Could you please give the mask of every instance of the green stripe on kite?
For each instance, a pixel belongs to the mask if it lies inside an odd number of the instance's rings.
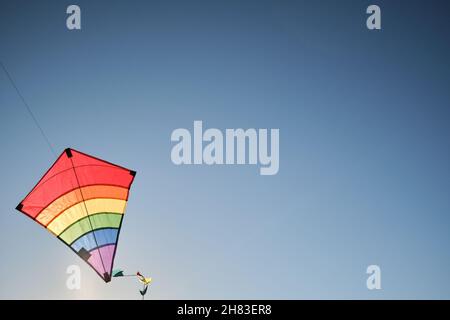
[[[119,228],[123,215],[119,213],[97,213],[83,218],[74,223],[59,235],[59,238],[69,245],[73,243],[73,241],[77,239],[81,236],[94,230],[101,228]]]

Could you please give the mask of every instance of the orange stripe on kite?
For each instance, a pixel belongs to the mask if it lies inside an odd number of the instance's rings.
[[[106,198],[122,200],[127,200],[128,196],[128,189],[116,186],[95,185],[93,186],[88,186],[80,188],[71,191],[56,199],[37,215],[36,220],[45,226],[46,226],[64,211],[77,204],[85,200],[100,198]]]

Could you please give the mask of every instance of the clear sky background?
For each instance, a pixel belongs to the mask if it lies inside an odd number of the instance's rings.
[[[121,233],[115,265],[131,272],[139,270],[155,278],[148,295],[152,299],[238,298],[277,298],[300,299],[323,298],[450,298],[450,168],[450,87],[449,2],[443,1],[119,1],[0,1],[0,56],[58,153],[69,146],[137,171]],[[139,299],[138,285],[129,279],[118,279],[106,285],[83,261],[47,231],[13,209],[55,160],[4,73],[0,71],[0,225],[0,298],[55,299],[96,298]],[[178,127],[192,130],[193,120],[203,120],[205,128],[280,128],[280,172],[274,176],[260,176],[257,166],[175,166],[170,159],[170,133]],[[77,3],[82,9],[82,31],[67,31],[65,24],[67,5]],[[368,31],[365,24],[367,5],[374,3],[382,8],[382,31]],[[382,267],[382,291],[369,291],[366,287],[366,267],[372,263]],[[82,269],[82,290],[72,292],[66,288],[66,267],[77,263]]]

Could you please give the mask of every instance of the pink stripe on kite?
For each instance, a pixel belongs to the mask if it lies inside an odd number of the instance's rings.
[[[110,273],[113,259],[113,257],[116,245],[113,244],[111,245],[104,246],[99,249],[95,249],[91,251],[90,252],[91,255],[87,262],[91,265],[92,265],[95,270],[102,275],[102,278],[105,272],[109,274]],[[103,264],[106,269],[106,272],[103,267],[103,266]],[[101,254],[101,258],[100,260],[100,256]],[[103,263],[102,265],[102,261],[103,259]]]

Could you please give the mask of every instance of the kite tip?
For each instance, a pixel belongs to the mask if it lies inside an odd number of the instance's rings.
[[[103,276],[105,282],[107,283],[111,281],[111,277],[109,273],[104,273]]]
[[[20,203],[16,206],[16,210],[21,211],[23,207],[23,205],[24,204]]]
[[[70,158],[72,157],[72,153],[70,148],[66,148],[64,151],[69,159]]]

